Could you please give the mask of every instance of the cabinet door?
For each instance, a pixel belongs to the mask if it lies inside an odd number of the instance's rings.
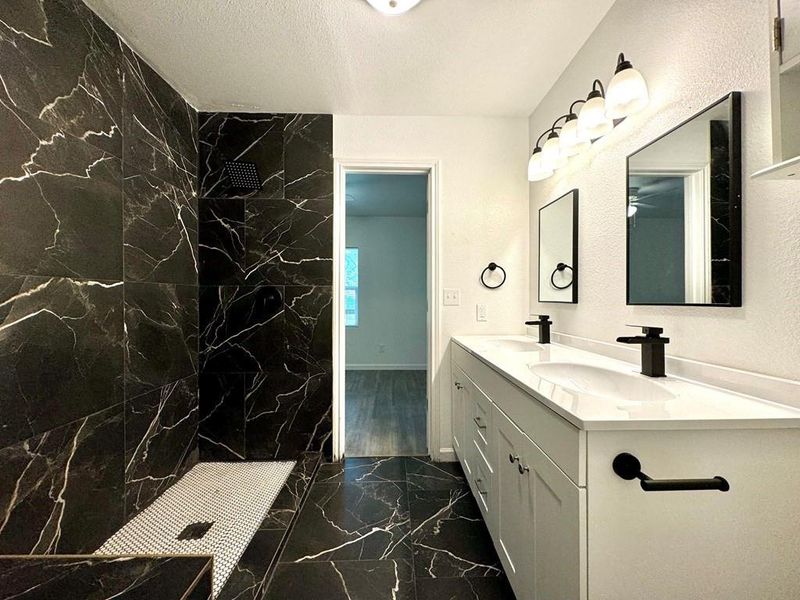
[[[800,0],[778,0],[779,6],[779,14],[783,21],[783,35],[781,57],[781,63],[785,65],[793,62],[800,58]]]
[[[518,600],[573,600],[586,598],[585,490],[574,485],[566,475],[526,436],[501,412],[496,411],[494,418],[498,449],[498,465],[496,472],[498,479],[498,511],[497,544],[501,559]]]
[[[525,518],[532,522],[533,565],[527,576],[526,585],[530,591],[529,597],[539,600],[572,600],[586,598],[586,490],[578,487],[533,443],[525,437],[523,448],[523,469],[527,487],[527,498]]]
[[[468,379],[461,369],[454,365],[452,366],[452,379],[453,387],[451,391],[452,395],[452,432],[454,449],[459,458],[463,460],[464,413],[464,392]]]
[[[527,479],[520,474],[519,465],[523,458],[523,435],[511,421],[495,407],[494,414],[495,437],[497,448],[497,464],[495,469],[497,498],[496,534],[495,545],[507,576],[518,599],[522,600],[533,597],[522,592],[526,587],[525,578],[533,563],[533,523],[527,514],[529,510],[529,493]]]

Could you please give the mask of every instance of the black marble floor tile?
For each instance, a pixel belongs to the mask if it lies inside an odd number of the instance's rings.
[[[127,521],[146,507],[197,463],[198,398],[197,377],[191,376],[140,396],[125,400],[125,497],[126,517]]]
[[[329,600],[415,600],[412,568],[407,561],[399,560],[338,561],[278,565],[265,598],[269,600],[318,600],[322,598]]]
[[[284,137],[284,159],[285,199],[333,198],[333,164],[332,153],[333,131],[333,120],[331,115],[296,114],[287,114]]]
[[[294,468],[269,510],[261,526],[262,529],[283,529],[288,528],[292,520],[299,509],[304,495],[310,484],[316,468],[321,459],[321,454],[317,452],[304,452],[300,456]]]
[[[214,461],[245,460],[245,373],[201,373],[200,378],[200,399],[199,446],[201,460]]]
[[[506,578],[502,577],[466,577],[462,578],[416,578],[416,600],[515,600],[515,596]]]
[[[246,398],[246,443],[248,460],[292,459],[304,451],[320,451],[331,435],[332,383],[330,374],[293,373],[283,368],[273,368],[248,376]]]
[[[323,286],[311,287],[285,286],[286,351],[285,362],[288,369],[294,372],[328,374],[332,372],[332,288]]]
[[[204,372],[259,372],[282,364],[285,347],[283,289],[278,287],[200,286],[200,342],[201,364]]]
[[[112,598],[123,600],[182,600],[186,598],[197,600],[210,598],[211,568],[211,557],[108,557],[86,556],[60,556],[56,557],[0,557],[0,598],[20,600],[108,600]],[[209,585],[209,593],[204,597],[201,592],[204,585]]]
[[[199,281],[201,285],[220,285],[244,283],[245,241],[245,208],[243,199],[216,199],[200,198],[199,203]]]
[[[193,286],[156,283],[138,283],[130,282],[125,284],[126,372],[126,396],[131,397],[158,388],[166,384],[189,376],[197,372],[198,307],[197,288]]]
[[[10,175],[0,179],[0,273],[30,274],[88,279],[122,280],[122,172],[120,159],[82,140],[61,134],[49,135],[33,146],[33,131],[27,137],[13,143],[11,155],[0,159],[0,169]],[[16,165],[9,164],[12,160],[23,161]],[[0,115],[5,120],[7,112]]]
[[[405,482],[406,478],[405,457],[365,457],[363,458],[346,458],[343,462],[322,464],[320,468],[314,483],[338,483],[342,482],[353,483],[380,482]]]
[[[198,227],[197,202],[194,197],[186,195],[184,190],[154,177],[137,173],[131,169],[126,169],[123,185],[124,197],[124,252],[125,280],[197,285],[198,271]]]
[[[257,531],[248,545],[218,596],[216,600],[261,600],[266,590],[270,568],[285,534],[285,529],[262,529]]]
[[[7,446],[122,402],[123,328],[123,285],[54,278],[7,276],[0,275],[0,447]]]
[[[3,518],[0,522],[0,554],[92,553],[124,523],[123,495],[124,491],[123,408],[121,404],[0,450],[0,502]]]
[[[434,490],[467,489],[467,483],[459,462],[432,462],[428,457],[405,457],[405,464],[407,480],[410,491],[419,490]]]
[[[409,502],[412,518],[411,533],[416,577],[499,577],[503,572],[488,531],[482,519],[480,510],[470,492],[465,490],[442,490],[438,491],[409,491]]]
[[[125,144],[125,162],[142,172],[172,183],[183,189],[187,196],[196,195],[197,159],[196,135],[197,131],[197,115],[193,108],[186,103],[177,91],[172,88],[140,58],[131,50],[125,46],[123,50],[123,65],[125,80],[125,109],[123,119],[123,133]]]
[[[0,104],[33,115],[61,131],[83,139],[120,158],[122,149],[121,125],[122,115],[123,80],[121,69],[121,48],[117,36],[80,0],[49,0],[40,2],[3,2],[0,14]]]
[[[284,176],[283,155],[284,129],[284,115],[264,113],[255,114],[243,113],[200,113],[199,118],[199,147],[200,155],[199,168],[200,196],[211,198],[257,197],[262,198],[283,198]],[[246,161],[255,163],[261,184],[259,190],[243,190],[233,186],[225,170],[225,161]]]
[[[246,230],[246,281],[250,284],[297,285],[331,285],[333,276],[332,260],[333,242],[333,206],[330,200],[247,199],[246,204],[245,220]]]
[[[296,562],[346,560],[410,559],[409,532],[409,512],[405,484],[400,482],[382,482],[378,483],[330,483],[313,485],[306,502],[299,514],[281,560],[285,562]]]

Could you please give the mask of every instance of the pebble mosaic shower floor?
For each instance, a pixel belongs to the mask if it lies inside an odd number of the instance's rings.
[[[214,556],[213,570],[214,597],[219,593],[294,467],[294,461],[241,463],[199,463],[147,508],[111,537],[97,550],[96,554],[209,554]],[[179,540],[178,536],[190,525],[213,523],[200,538]],[[202,533],[204,527],[197,527],[197,534]]]

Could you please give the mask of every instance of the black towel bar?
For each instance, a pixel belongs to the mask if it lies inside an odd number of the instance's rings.
[[[641,487],[645,492],[713,490],[724,492],[730,491],[730,485],[725,478],[718,476],[708,479],[672,479],[656,480],[649,477],[641,471],[641,463],[636,457],[628,453],[620,453],[614,459],[612,465],[614,472],[621,478],[627,480],[639,479]]]

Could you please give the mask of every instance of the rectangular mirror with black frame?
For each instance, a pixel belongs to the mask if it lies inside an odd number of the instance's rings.
[[[578,303],[578,190],[575,189],[560,197],[539,210],[539,259],[538,296],[539,302],[568,303]]]
[[[742,306],[741,246],[741,100],[739,92],[733,92],[628,157],[627,170],[627,305],[673,305]]]

